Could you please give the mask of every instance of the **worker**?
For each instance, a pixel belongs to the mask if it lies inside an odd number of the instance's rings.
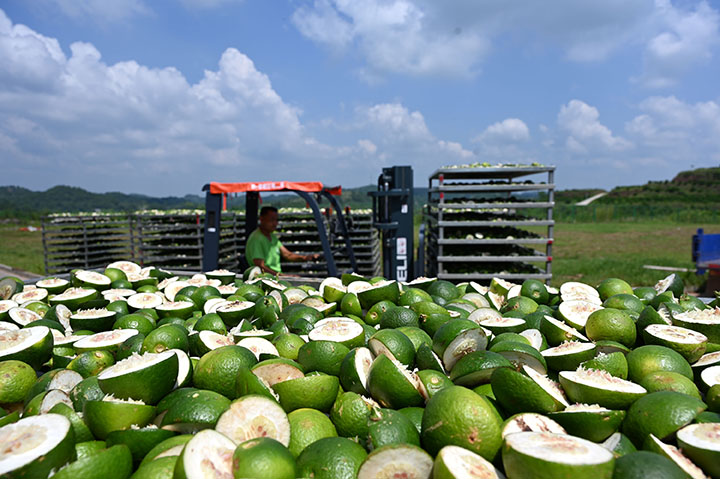
[[[265,206],[260,209],[259,226],[250,235],[246,243],[245,255],[249,264],[260,267],[262,271],[276,275],[281,272],[281,258],[291,262],[300,261],[309,261],[319,259],[321,254],[312,254],[302,255],[291,252],[282,244],[275,233],[278,225],[278,212],[277,208],[270,206]]]

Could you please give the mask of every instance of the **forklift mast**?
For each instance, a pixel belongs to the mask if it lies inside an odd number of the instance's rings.
[[[394,166],[383,169],[378,179],[377,191],[372,191],[368,193],[373,199],[373,226],[381,231],[382,237],[383,272],[386,278],[401,281],[409,281],[415,278],[416,274],[413,258],[414,254],[413,200],[413,172],[411,166]]]

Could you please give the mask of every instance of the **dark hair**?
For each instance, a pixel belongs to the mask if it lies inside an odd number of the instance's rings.
[[[263,206],[260,211],[260,216],[264,216],[269,213],[271,212],[278,213],[278,209],[276,207],[272,206]]]

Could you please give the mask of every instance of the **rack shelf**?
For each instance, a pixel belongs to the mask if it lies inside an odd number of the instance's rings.
[[[152,265],[163,268],[186,269],[190,271],[201,271],[204,239],[204,214],[197,212],[159,214],[155,213],[54,215],[42,218],[42,233],[46,274],[62,273],[71,268],[102,268],[112,261],[129,259],[143,265]],[[303,254],[323,253],[313,213],[309,210],[282,212],[279,233],[281,239],[292,251]],[[377,231],[370,228],[371,212],[357,211],[346,216],[354,226],[349,235],[355,251],[359,273],[370,276],[378,275],[380,271],[379,258],[380,247]],[[219,250],[219,268],[238,270],[246,239],[244,212],[229,211],[222,214]],[[323,225],[330,237],[336,263],[345,270],[350,268],[349,258],[344,250],[344,239],[335,229],[334,216]],[[304,274],[315,271],[314,276],[328,276],[325,261],[300,263],[282,262],[283,271]]]
[[[554,222],[553,218],[555,166],[510,165],[490,167],[465,166],[441,168],[429,175],[428,202],[424,210],[424,221],[426,225],[426,254],[425,275],[453,281],[475,281],[487,284],[494,277],[515,281],[520,281],[531,278],[549,281],[552,273],[551,269]]]

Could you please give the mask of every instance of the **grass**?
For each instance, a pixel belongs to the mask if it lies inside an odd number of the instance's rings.
[[[566,281],[580,281],[595,285],[603,279],[610,277],[618,277],[624,279],[634,286],[645,285],[652,285],[670,272],[645,269],[644,265],[676,267],[694,269],[694,264],[691,259],[691,249],[692,235],[696,233],[697,227],[704,227],[706,234],[720,233],[720,225],[692,225],[654,222],[652,223],[604,223],[560,224],[555,228],[555,240],[553,248],[553,285],[559,285]],[[704,280],[691,272],[680,274],[688,285],[697,286]]]
[[[580,281],[595,285],[605,278],[618,277],[626,280],[634,286],[651,285],[669,274],[669,272],[644,269],[643,265],[653,265],[694,269],[691,259],[691,238],[698,227],[704,227],[706,234],[720,233],[720,225],[696,225],[650,222],[644,223],[570,223],[557,225],[555,229],[555,241],[553,247],[553,277],[552,284],[556,286],[567,281]],[[17,227],[4,226],[0,230],[0,263],[16,268],[40,274],[44,273],[42,238],[41,232],[20,232]],[[703,279],[690,272],[681,274],[688,285],[698,286]]]
[[[41,231],[20,231],[18,226],[1,226],[0,232],[0,264],[7,265],[15,269],[19,269],[40,274],[44,274],[44,265],[42,239]]]

